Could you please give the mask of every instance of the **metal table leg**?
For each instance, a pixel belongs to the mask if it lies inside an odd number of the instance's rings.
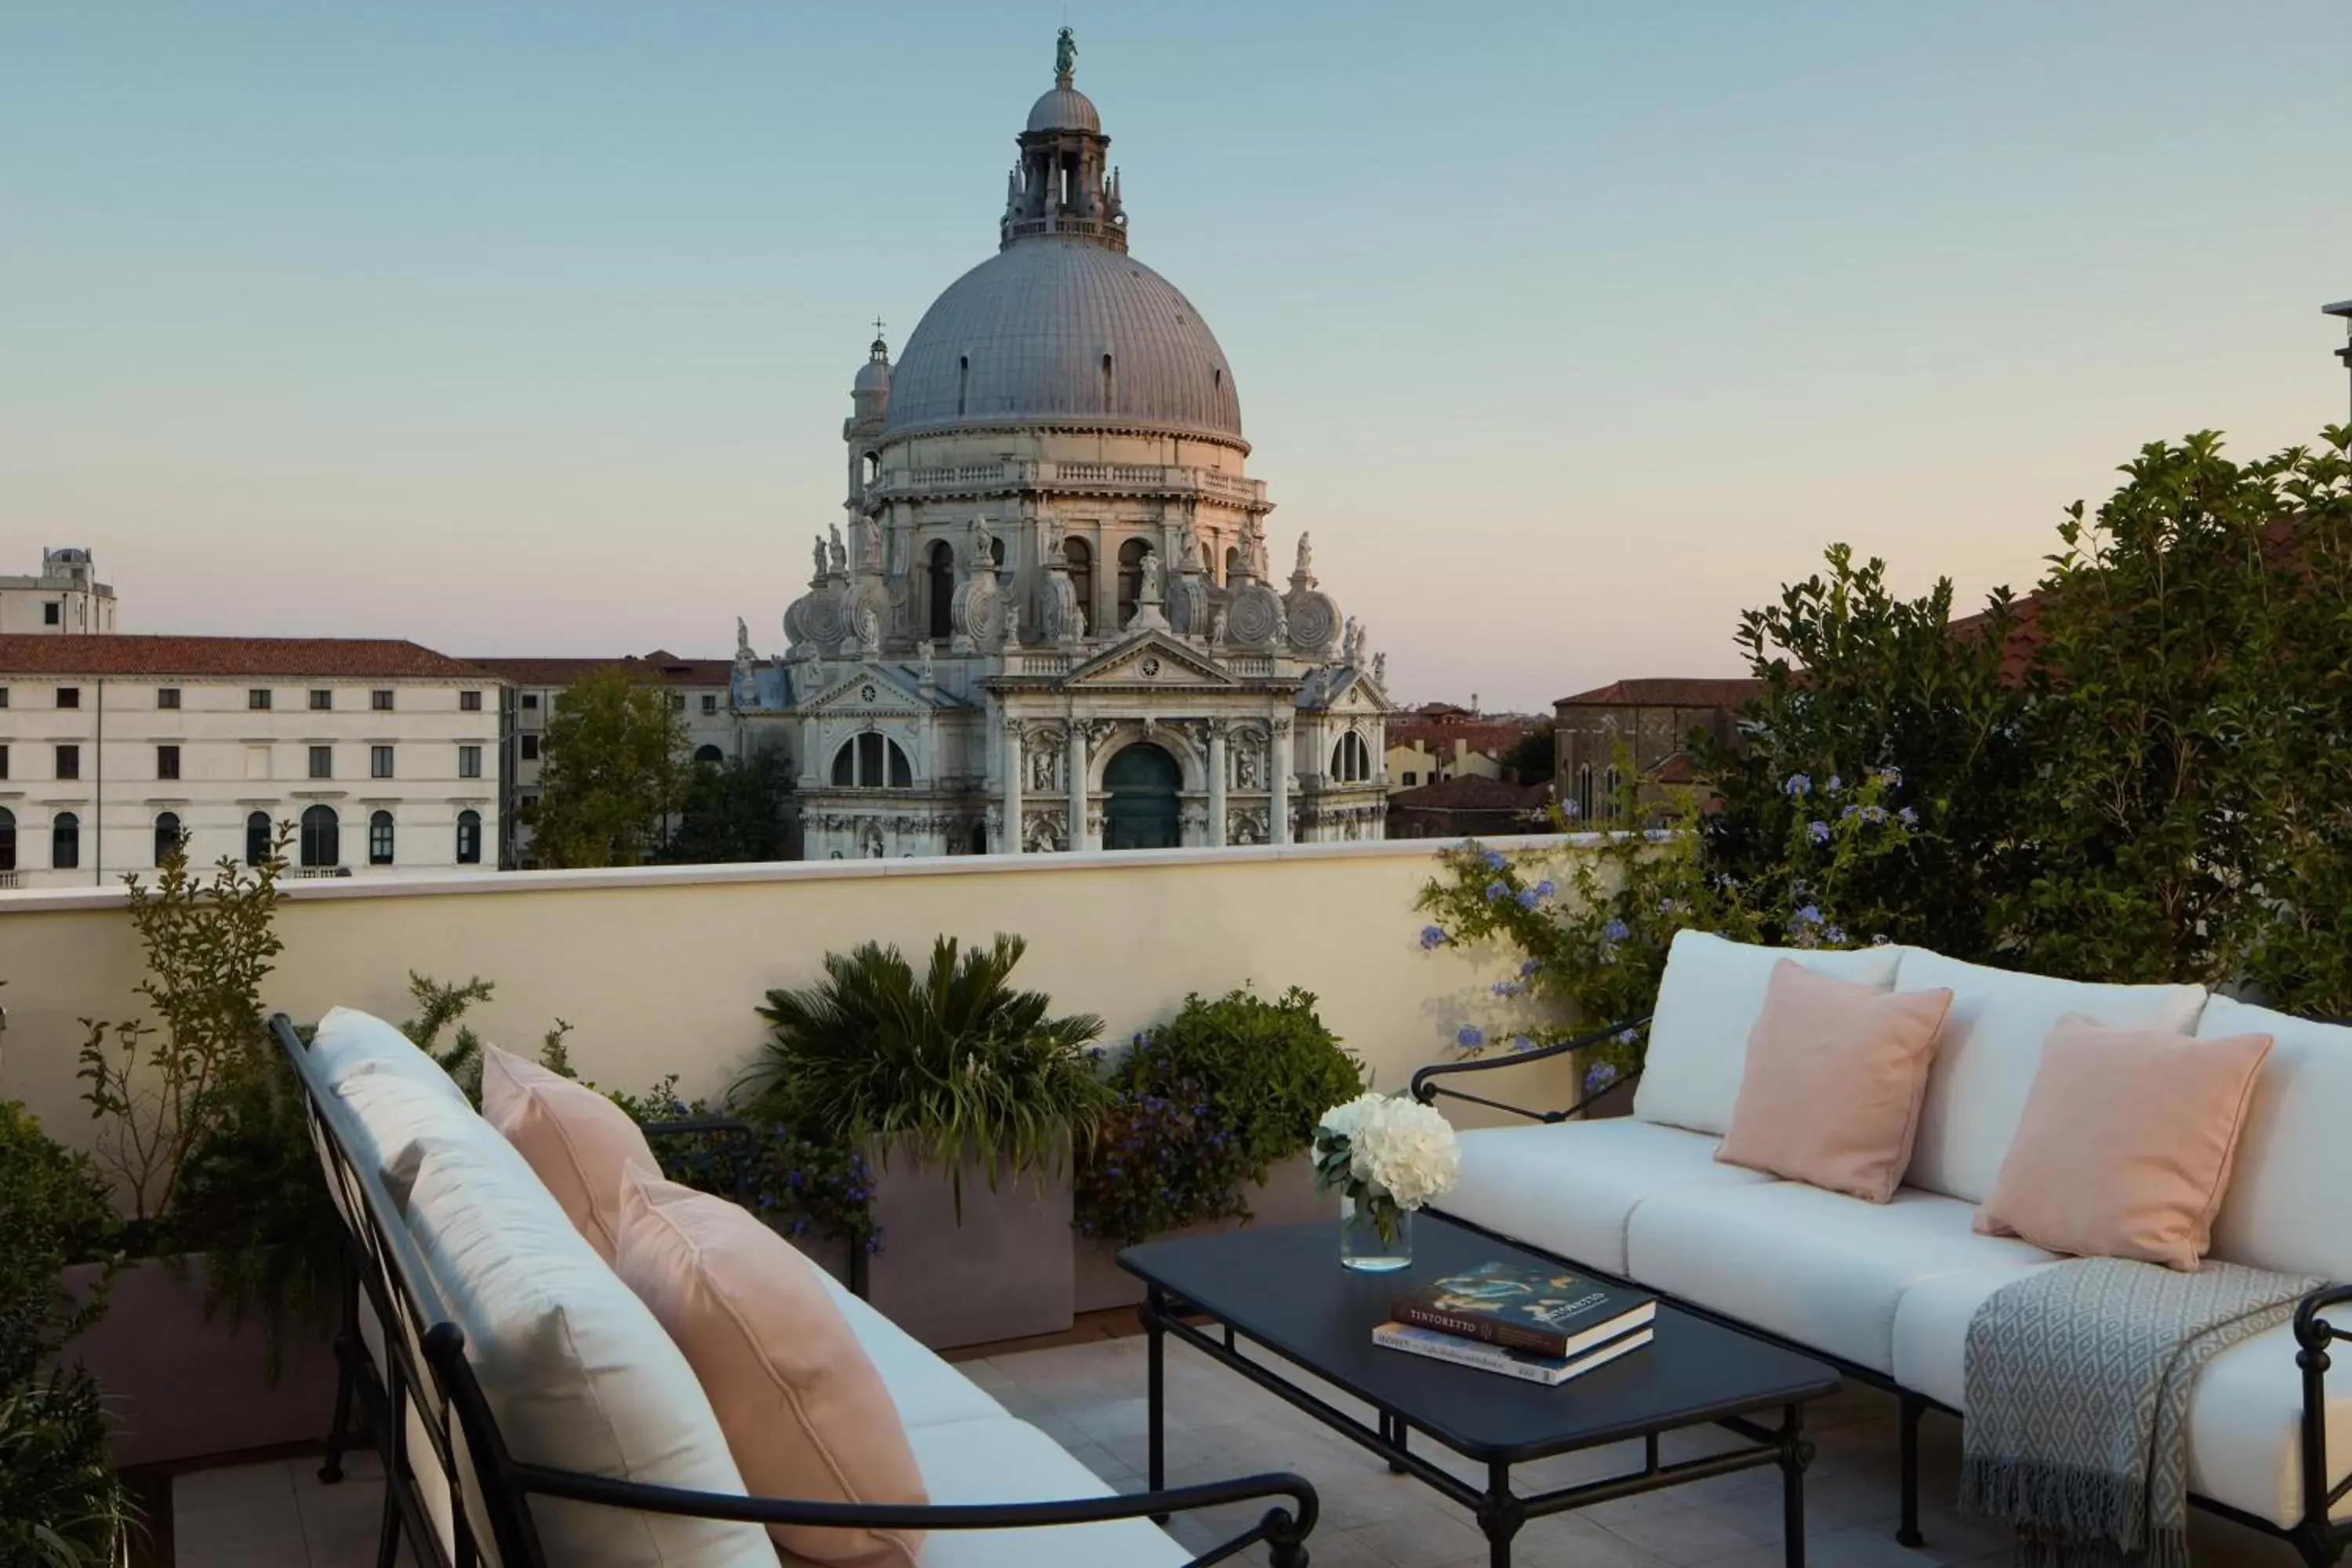
[[[1163,1315],[1167,1302],[1158,1286],[1150,1287],[1142,1313],[1147,1340],[1148,1468],[1148,1489],[1158,1491],[1165,1487],[1164,1398],[1164,1340]],[[1154,1522],[1165,1525],[1167,1515],[1154,1515]]]
[[[1804,1473],[1814,1455],[1814,1445],[1803,1435],[1801,1405],[1791,1405],[1786,1408],[1781,1434],[1780,1464],[1783,1476],[1784,1568],[1805,1568]]]

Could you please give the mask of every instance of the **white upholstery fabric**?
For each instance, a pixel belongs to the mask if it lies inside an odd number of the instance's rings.
[[[1798,1184],[1781,1183],[1656,1196],[1634,1208],[1628,1229],[1629,1273],[1641,1283],[1879,1372],[1892,1372],[1894,1324],[1906,1289],[1939,1275],[2049,1261],[2053,1256],[2020,1239],[1976,1235],[1972,1205],[1906,1187],[1883,1206]]]
[[[1004,1407],[962,1373],[820,1268],[821,1279],[876,1368],[906,1428],[1007,1416]]]
[[[2318,1024],[2216,995],[2207,1005],[2196,1031],[2204,1039],[2250,1033],[2271,1034],[2275,1042],[2258,1079],[2224,1201],[2213,1230],[2211,1257],[2284,1272],[2316,1275],[2337,1282],[2352,1281],[2352,1028]]]
[[[1602,1273],[1625,1274],[1627,1222],[1638,1204],[1658,1195],[1698,1189],[1763,1184],[1771,1179],[1760,1173],[1716,1162],[1716,1137],[1649,1121],[1622,1119],[1475,1130],[1460,1134],[1461,1173],[1455,1186],[1433,1205],[1439,1210]]]
[[[647,1310],[596,1256],[520,1156],[495,1137],[429,1138],[393,1161],[416,1169],[406,1204],[407,1219],[449,1314],[465,1331],[471,1360],[511,1453],[555,1467],[657,1484],[740,1494],[744,1486],[709,1404],[686,1361]],[[531,1506],[550,1560],[579,1568],[772,1568],[776,1554],[759,1526],[682,1519],[538,1499]]]
[[[2224,1351],[2205,1367],[2192,1393],[2189,1414],[2189,1485],[2192,1491],[2285,1526],[2299,1518],[2300,1380],[2291,1327],[2283,1324]],[[1905,1296],[1896,1321],[1895,1376],[1899,1383],[1954,1408],[1965,1410],[1965,1345],[1968,1324],[1985,1298],[2032,1269],[1999,1269],[1948,1276],[1922,1283]],[[2335,1481],[2352,1472],[2352,1377],[2339,1378],[2326,1405],[2327,1446]],[[2334,1510],[2337,1519],[2352,1517],[2352,1498]]]
[[[436,1085],[395,1070],[360,1069],[346,1075],[332,1090],[361,1124],[357,1132],[345,1138],[346,1152],[355,1163],[369,1162],[385,1180],[396,1205],[405,1200],[405,1181],[415,1174],[413,1168],[404,1173],[395,1170],[401,1154],[423,1139],[436,1138],[458,1142],[504,1142],[463,1100],[442,1092]]]
[[[1734,942],[1709,933],[1687,929],[1675,934],[1660,986],[1641,1079],[1637,1084],[1633,1115],[1643,1120],[1719,1136],[1727,1131],[1744,1072],[1748,1035],[1762,1008],[1771,972],[1785,958],[1828,976],[1885,989],[1894,985],[1900,950],[1893,947],[1820,952],[1769,948]]]
[[[318,1025],[309,1048],[330,1083],[338,1085],[359,1074],[389,1073],[433,1086],[462,1100],[465,1095],[446,1071],[390,1024],[367,1013],[338,1006],[330,1010]]]
[[[908,1432],[929,1500],[937,1505],[1055,1500],[1112,1495],[1113,1489],[1034,1426],[1001,1415],[993,1418],[931,1425]],[[1145,1518],[1139,1520],[1016,1531],[933,1531],[927,1535],[919,1559],[922,1568],[1178,1568],[1193,1555]]]
[[[2071,1012],[2106,1026],[2188,1033],[2195,1027],[2207,994],[2195,985],[2104,985],[2084,984],[1960,963],[1924,950],[1905,949],[1895,984],[1897,993],[1948,987],[1954,994],[1936,1055],[1906,1184],[1977,1204],[1989,1198],[2021,1120],[2049,1035],[2061,1017]]]

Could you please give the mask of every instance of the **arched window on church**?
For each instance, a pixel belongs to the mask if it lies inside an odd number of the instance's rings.
[[[1369,746],[1360,735],[1351,731],[1340,736],[1334,749],[1330,770],[1332,778],[1337,782],[1349,783],[1368,782],[1372,775]]]
[[[1085,616],[1089,633],[1097,630],[1098,609],[1094,597],[1094,559],[1091,546],[1084,540],[1069,539],[1065,542],[1064,549],[1066,570],[1076,602]]]
[[[1241,556],[1237,547],[1228,547],[1224,554],[1223,585],[1230,586],[1239,575]]]
[[[1579,765],[1575,778],[1573,803],[1578,820],[1589,823],[1593,819],[1593,778],[1591,765],[1588,763]]]
[[[1607,770],[1605,776],[1606,796],[1601,806],[1604,816],[1612,819],[1618,816],[1618,798],[1621,788],[1621,773],[1616,767],[1612,766]]]
[[[836,752],[831,772],[835,788],[912,788],[911,766],[905,752],[897,742],[873,731],[855,736]]]
[[[933,542],[929,551],[928,579],[928,635],[933,641],[944,643],[952,637],[951,611],[954,590],[954,553],[952,544],[943,540]]]
[[[1149,547],[1141,539],[1130,539],[1120,545],[1118,552],[1118,625],[1122,630],[1129,624],[1137,611],[1142,583],[1142,563]]]

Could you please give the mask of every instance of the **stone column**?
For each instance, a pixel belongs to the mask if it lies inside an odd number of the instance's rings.
[[[1223,847],[1227,841],[1227,727],[1223,721],[1211,721],[1208,726],[1208,805],[1207,843],[1213,847]]]
[[[1024,852],[1024,762],[1023,743],[1024,726],[1021,721],[1008,718],[1003,724],[1003,747],[1002,824],[999,852],[1016,856]]]
[[[1278,845],[1290,844],[1289,792],[1293,756],[1291,736],[1291,722],[1287,720],[1276,720],[1269,724],[1270,811],[1269,832],[1271,842]]]
[[[1066,762],[1069,818],[1067,837],[1072,851],[1081,851],[1094,847],[1088,833],[1087,816],[1088,793],[1087,784],[1087,742],[1084,722],[1074,718],[1069,723]]]

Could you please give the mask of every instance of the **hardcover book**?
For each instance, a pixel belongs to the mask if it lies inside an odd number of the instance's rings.
[[[1580,1356],[1570,1358],[1544,1357],[1430,1330],[1392,1322],[1378,1326],[1372,1335],[1376,1345],[1429,1358],[1442,1360],[1554,1387],[1650,1343],[1654,1331],[1644,1325],[1591,1347]]]
[[[1402,1294],[1391,1303],[1391,1317],[1400,1323],[1545,1357],[1570,1358],[1654,1321],[1655,1299],[1563,1269],[1531,1268],[1506,1262],[1491,1262],[1437,1279],[1428,1287]]]

